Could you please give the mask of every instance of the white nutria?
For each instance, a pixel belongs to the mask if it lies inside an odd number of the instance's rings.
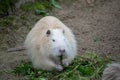
[[[52,16],[46,16],[37,22],[33,28],[29,33],[25,41],[25,46],[28,51],[28,53],[27,53],[30,57],[32,61],[34,67],[36,68],[40,68],[44,70],[56,70],[60,71],[63,70],[63,65],[66,66],[68,66],[70,64],[77,54],[77,47],[75,38],[71,30],[66,26],[58,19]],[[62,58],[64,59],[60,60],[60,56],[64,57]]]
[[[102,80],[120,80],[120,64],[118,63],[114,63],[112,64],[111,64],[103,71]]]

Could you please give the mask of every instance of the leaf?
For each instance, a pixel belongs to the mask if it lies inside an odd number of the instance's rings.
[[[48,13],[44,10],[35,9],[35,14],[37,15],[41,15],[46,16],[47,14]]]
[[[41,78],[37,77],[39,78],[34,78],[34,80],[47,80],[45,78]]]
[[[53,6],[59,9],[62,9],[61,6],[59,6],[55,0],[51,0],[51,2],[52,6]]]

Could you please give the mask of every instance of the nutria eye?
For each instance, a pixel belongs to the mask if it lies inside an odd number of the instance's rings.
[[[49,35],[51,34],[50,30],[47,30],[46,34]]]
[[[52,41],[55,42],[54,38]]]

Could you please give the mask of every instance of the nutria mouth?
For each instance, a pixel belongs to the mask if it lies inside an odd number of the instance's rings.
[[[60,55],[60,57],[59,55],[60,63],[63,67],[62,59],[63,61],[63,55]]]

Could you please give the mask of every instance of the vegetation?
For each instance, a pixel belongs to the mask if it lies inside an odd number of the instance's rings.
[[[9,15],[10,12],[14,12],[15,8],[15,3],[18,1],[16,0],[0,0],[0,17]]]
[[[83,54],[85,55],[79,56],[78,56],[70,66],[66,67],[65,68],[63,71],[59,72],[53,72],[45,71],[37,69],[34,69],[31,63],[30,62],[26,63],[23,63],[17,66],[13,71],[14,74],[17,75],[22,75],[24,76],[23,80],[101,80],[101,75],[106,65],[107,64],[111,61],[108,58],[104,59],[98,56],[94,53],[86,52],[88,53]]]
[[[44,0],[42,1],[41,1],[33,3],[28,3],[22,6],[22,9],[25,11],[29,11],[34,10],[36,15],[43,15],[44,16],[48,14],[46,13],[54,7],[60,9],[62,8],[58,5],[58,4],[56,0]]]
[[[53,7],[61,9],[61,8],[58,4],[56,0],[40,0],[38,1],[37,1],[33,3],[26,3],[26,4],[22,6],[22,9],[26,11],[33,10],[35,11],[35,14],[39,15],[40,14],[45,16],[46,14],[47,16],[47,10],[51,9]],[[15,12],[15,5],[18,0],[0,0],[0,17],[7,16],[8,16],[10,12],[13,13]]]
[[[59,8],[62,8],[58,5],[57,0],[39,0],[35,2],[32,3],[28,2],[22,5],[21,6],[19,10],[18,11],[18,12],[22,10],[22,13],[19,15],[15,14],[17,15],[9,15],[9,13],[15,13],[15,3],[19,0],[0,0],[0,17],[3,17],[1,18],[0,19],[0,33],[5,34],[9,32],[10,30],[14,31],[20,27],[15,26],[17,25],[15,24],[13,24],[17,21],[15,20],[19,21],[17,20],[21,21],[20,23],[25,25],[28,20],[28,17],[25,15],[31,12],[35,12],[31,14],[35,14],[34,13],[37,15],[41,15],[46,16],[53,7],[61,9]]]
[[[13,24],[13,22],[15,18],[12,16],[8,16],[4,18],[1,18],[0,21],[0,34],[4,33],[5,35],[8,30],[9,29],[14,29],[15,28]]]

